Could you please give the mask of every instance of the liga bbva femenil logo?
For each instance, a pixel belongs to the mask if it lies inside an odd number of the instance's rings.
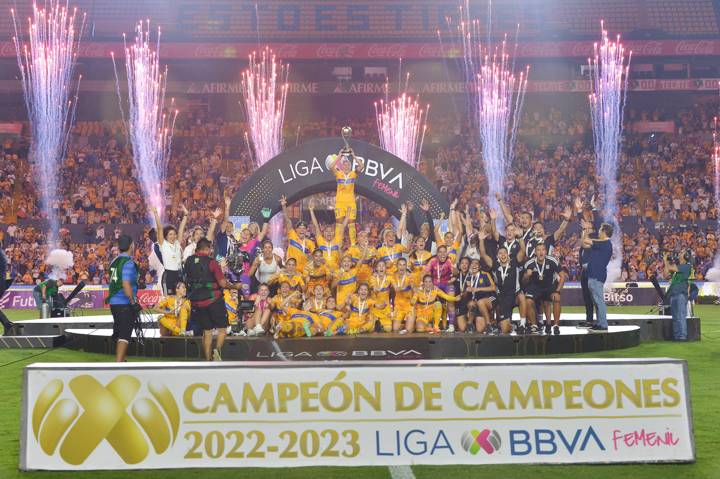
[[[104,386],[91,375],[81,375],[70,380],[67,385],[72,396],[59,399],[65,387],[63,381],[56,379],[49,382],[38,395],[32,410],[32,426],[34,436],[46,454],[53,455],[57,453],[67,464],[81,465],[102,442],[106,441],[126,464],[139,464],[149,455],[151,445],[156,454],[163,454],[176,439],[180,421],[178,404],[166,386],[156,382],[148,382],[147,389],[152,397],[139,397],[142,384],[140,380],[131,375],[119,375]]]
[[[486,454],[491,454],[500,449],[501,443],[501,439],[499,434],[496,430],[485,429],[481,431],[473,429],[473,430],[464,432],[461,441],[463,449],[475,456],[482,449]]]

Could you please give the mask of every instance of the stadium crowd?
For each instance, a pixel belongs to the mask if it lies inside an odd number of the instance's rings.
[[[636,120],[674,120],[678,128],[676,134],[635,134],[627,130],[619,176],[619,198],[624,250],[623,279],[640,281],[662,271],[662,252],[683,246],[694,250],[697,279],[701,279],[710,265],[717,246],[715,226],[719,214],[714,199],[711,129],[715,103],[679,110],[627,111],[627,125]],[[54,205],[63,224],[84,226],[82,235],[64,230],[60,233],[75,256],[75,267],[68,275],[68,284],[82,279],[92,283],[107,283],[107,265],[117,252],[112,246],[127,224],[146,224],[148,216],[133,170],[131,155],[120,121],[110,122],[77,122],[59,180],[61,199]],[[589,198],[596,193],[591,129],[588,115],[551,110],[525,111],[511,174],[507,177],[507,203],[512,211],[533,211],[536,219],[548,224],[559,224],[563,210],[578,196]],[[176,127],[173,151],[166,178],[167,205],[185,205],[190,212],[187,235],[195,225],[207,226],[212,210],[222,205],[224,194],[231,194],[254,170],[243,136],[244,125],[198,114],[181,116]],[[6,139],[2,144],[3,163],[0,173],[0,236],[19,282],[32,285],[43,277],[43,236],[32,222],[42,217],[28,160],[26,139]],[[459,128],[457,118],[431,118],[420,168],[451,201],[457,199],[461,205],[487,204],[485,176],[469,131]],[[298,120],[286,122],[286,146],[312,138],[339,134],[342,119],[330,118],[326,121]],[[578,254],[580,238],[579,228],[571,228],[554,249],[571,281],[579,278]],[[390,220],[387,211],[366,201],[362,223],[374,242]],[[375,118],[349,120],[355,137],[377,143]],[[137,259],[146,271],[150,244],[145,227],[143,231],[145,248],[137,248]],[[180,212],[170,208],[168,219],[172,222]],[[551,144],[542,137],[562,138]]]

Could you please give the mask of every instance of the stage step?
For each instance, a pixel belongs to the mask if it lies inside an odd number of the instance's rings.
[[[62,335],[39,335],[35,336],[0,336],[0,349],[21,349],[44,348],[51,348],[63,345],[67,340],[66,336]]]

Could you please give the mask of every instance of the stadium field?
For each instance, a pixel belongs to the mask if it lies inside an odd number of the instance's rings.
[[[647,342],[635,348],[576,357],[630,358],[637,357],[667,357],[687,359],[689,366],[697,461],[693,464],[663,465],[642,464],[638,465],[509,466],[425,466],[391,470],[385,467],[339,468],[176,470],[111,472],[63,473],[36,472],[22,473],[18,471],[20,407],[23,367],[34,362],[104,362],[112,360],[107,356],[63,349],[47,350],[0,350],[0,383],[3,389],[0,410],[3,419],[0,423],[0,479],[24,478],[95,479],[134,478],[170,479],[227,478],[231,477],[260,479],[271,478],[289,479],[311,477],[315,479],[344,478],[360,479],[397,477],[427,479],[450,477],[456,479],[511,478],[534,479],[602,479],[606,478],[651,479],[720,479],[720,412],[717,399],[720,392],[720,306],[698,306],[696,312],[702,319],[703,336],[701,342],[689,343]],[[26,319],[34,315],[34,311],[7,311],[11,320]],[[647,313],[646,307],[610,308],[610,312]],[[566,308],[570,312],[579,312],[580,308]]]

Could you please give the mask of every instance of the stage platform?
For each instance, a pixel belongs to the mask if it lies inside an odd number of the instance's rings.
[[[490,335],[454,333],[400,335],[396,334],[375,334],[352,336],[303,338],[274,340],[270,336],[256,337],[229,336],[223,349],[223,358],[230,360],[270,360],[421,359],[470,358],[584,353],[633,347],[642,341],[670,339],[672,329],[670,316],[653,315],[611,314],[607,318],[610,326],[608,333],[593,333],[574,326],[585,318],[583,314],[568,313],[561,317],[561,335]],[[12,335],[0,340],[0,348],[44,348],[60,346],[105,354],[114,354],[115,343],[112,339],[112,317],[108,315],[29,320],[17,322]],[[128,354],[155,358],[201,359],[200,337],[160,337],[156,322],[147,322],[143,345],[133,339]],[[688,340],[700,340],[700,318],[688,318]]]
[[[374,334],[351,336],[282,339],[274,340],[271,336],[257,337],[229,336],[223,348],[223,359],[250,361],[287,360],[330,360],[351,359],[358,360],[379,359],[406,360],[566,354],[594,352],[637,346],[640,342],[640,328],[636,326],[611,326],[607,333],[591,333],[587,330],[569,326],[562,326],[560,335],[490,335],[454,333],[400,335],[396,334]],[[201,358],[200,338],[186,337],[160,337],[158,329],[147,329],[142,346],[135,340],[131,342],[128,354],[156,358],[174,358],[196,360]],[[114,354],[115,343],[111,337],[112,331],[105,329],[66,329],[67,347],[105,354]]]
[[[112,329],[112,318],[109,314],[99,316],[82,316],[63,318],[52,318],[21,321],[15,322],[16,328],[10,333],[17,336],[46,335],[63,335],[67,329]],[[630,314],[608,314],[608,323],[612,326],[638,326],[640,330],[640,341],[657,340],[672,340],[672,325],[671,316]],[[698,317],[688,318],[688,340],[694,341],[700,339],[700,321]],[[566,313],[561,316],[561,326],[574,326],[584,319],[584,315],[576,313]],[[147,323],[149,328],[157,328],[156,322]],[[519,316],[515,314],[514,319],[519,320]]]
[[[46,335],[64,335],[67,329],[86,329],[90,330],[99,329],[112,329],[113,325],[112,315],[107,315],[81,316],[27,320],[13,322],[15,326],[9,334],[13,336]],[[148,327],[157,328],[157,322],[148,322]],[[152,317],[158,316],[153,313]]]

